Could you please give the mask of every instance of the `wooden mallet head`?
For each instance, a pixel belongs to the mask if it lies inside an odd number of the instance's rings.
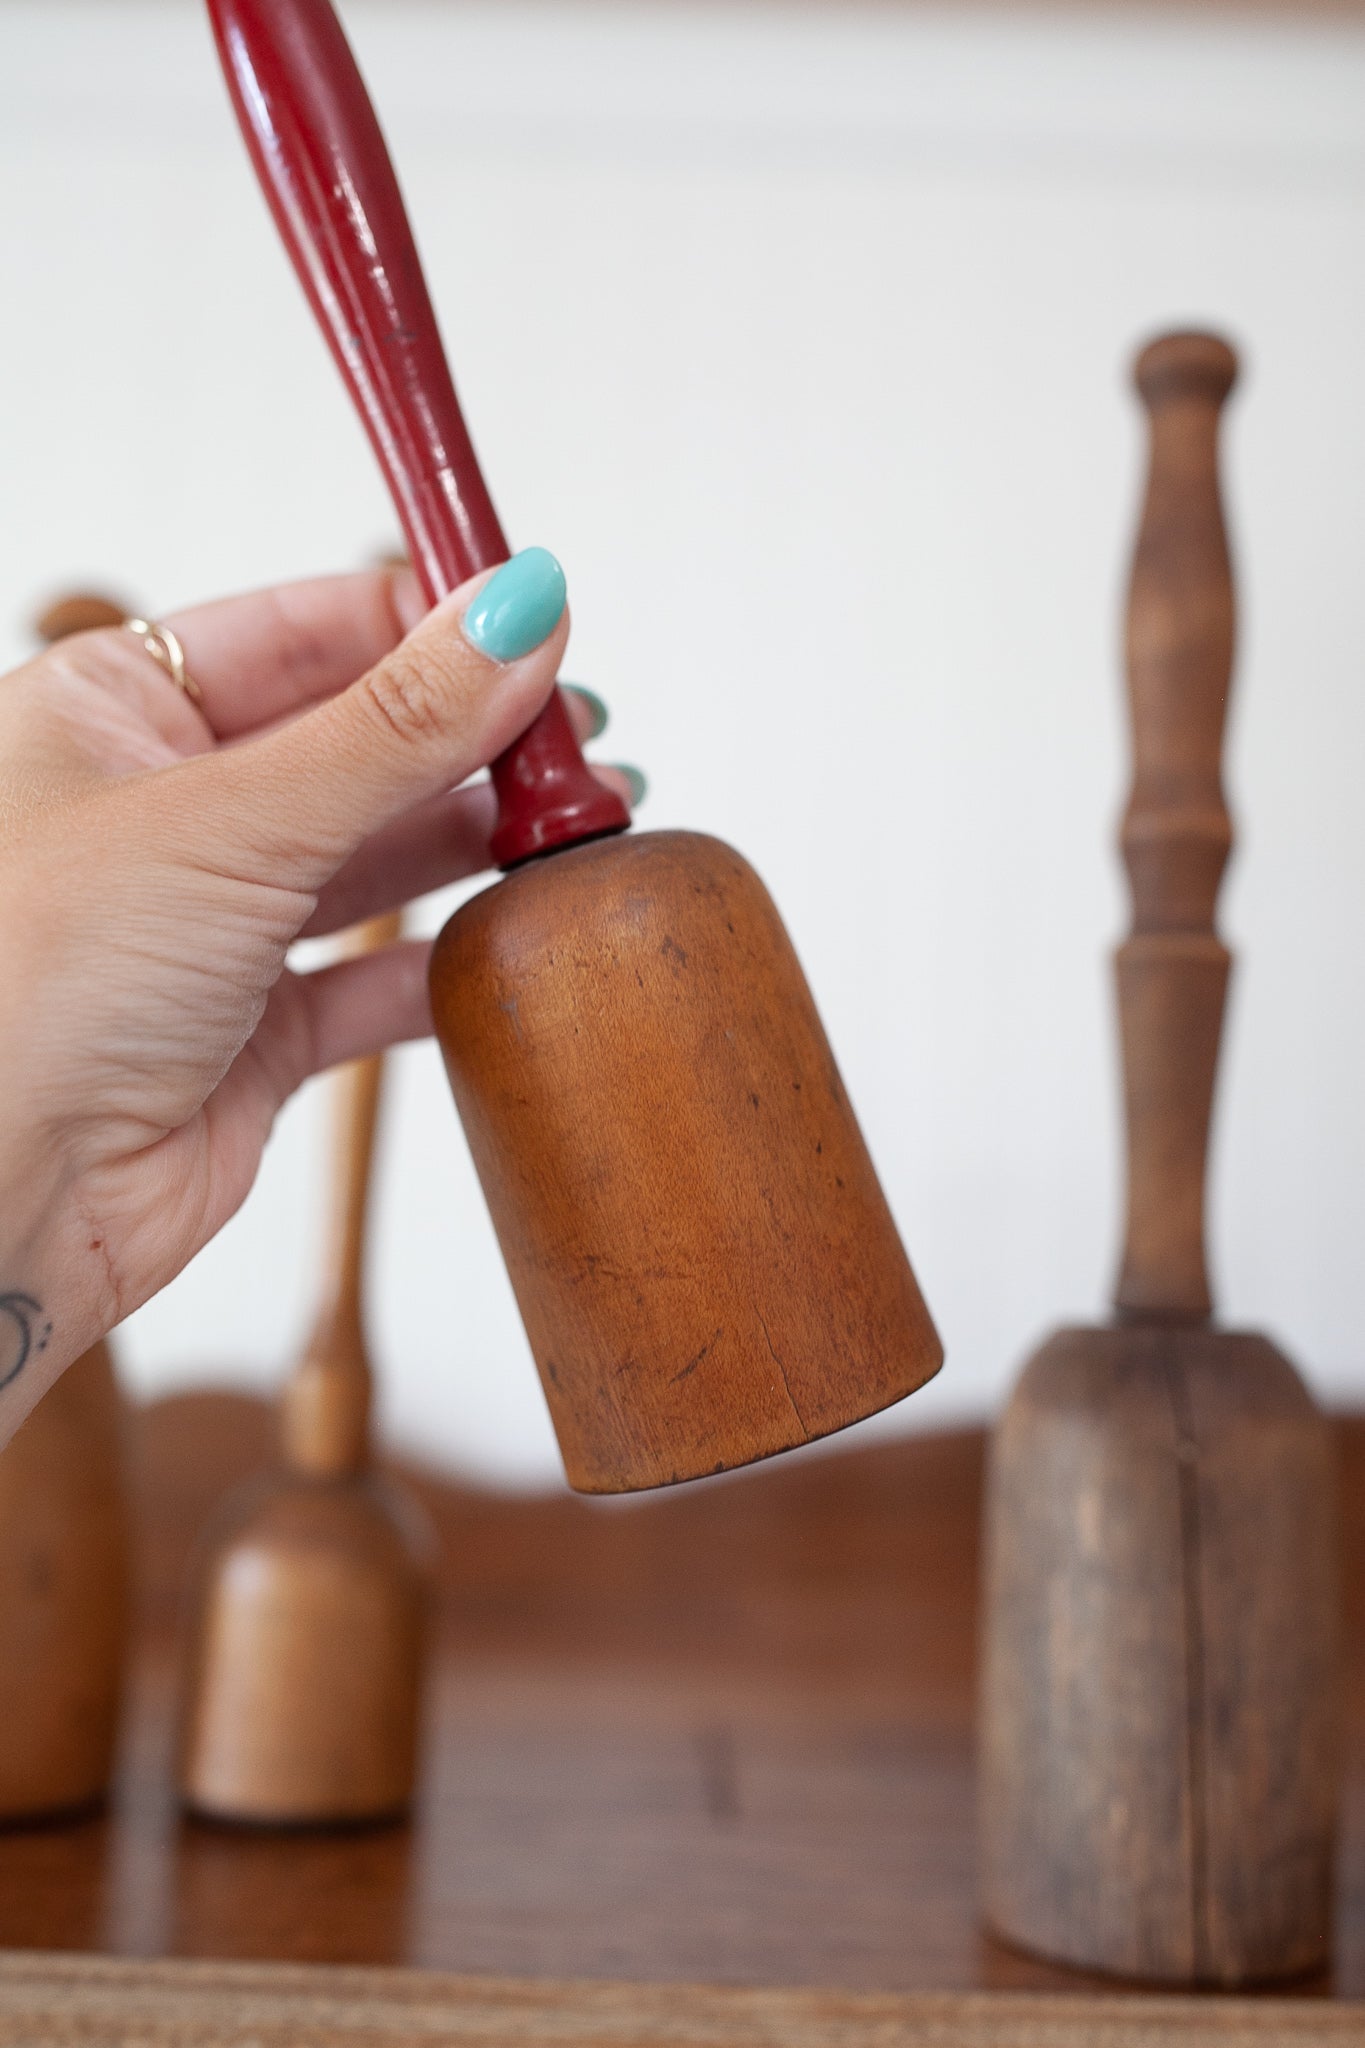
[[[511,875],[457,911],[438,942],[432,972],[433,1011],[446,1065],[539,1368],[571,1484],[585,1491],[631,1490],[718,1472],[818,1438],[899,1400],[938,1370],[941,1352],[793,950],[763,885],[739,855],[715,840],[679,831],[625,838],[626,809],[585,767],[558,695],[491,769],[501,808],[492,854]],[[432,601],[509,552],[462,421],[396,181],[369,101],[328,0],[208,0],[237,111],[277,223],[374,444],[419,574]]]

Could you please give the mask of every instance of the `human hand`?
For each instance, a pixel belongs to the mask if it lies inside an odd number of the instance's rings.
[[[213,604],[169,618],[201,697],[193,703],[132,634],[113,628],[65,640],[0,683],[0,1062],[8,1102],[0,1143],[0,1442],[63,1367],[170,1280],[241,1205],[278,1108],[310,1073],[429,1031],[426,943],[410,942],[303,975],[285,965],[294,939],[329,933],[487,866],[495,800],[486,782],[457,787],[529,725],[550,692],[570,629],[559,566],[538,549],[519,559],[514,615],[489,631],[496,576],[474,579],[428,615],[411,572],[391,569],[295,585]],[[595,725],[589,701],[568,697],[580,737]],[[629,796],[629,773],[597,771]]]

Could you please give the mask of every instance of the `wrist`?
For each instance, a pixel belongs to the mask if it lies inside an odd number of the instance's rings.
[[[52,1151],[26,1144],[22,1134],[9,1131],[0,1142],[0,1445],[10,1435],[61,1372],[105,1333],[109,1323],[102,1315],[105,1274],[101,1260],[92,1257],[75,1203]],[[96,1264],[101,1285],[93,1285]]]

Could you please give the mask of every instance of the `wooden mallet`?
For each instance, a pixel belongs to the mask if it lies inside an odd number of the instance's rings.
[[[1214,904],[1232,839],[1219,768],[1235,631],[1233,589],[1216,473],[1219,414],[1237,373],[1233,351],[1211,334],[1168,334],[1140,354],[1136,381],[1150,418],[1151,464],[1128,601],[1128,672],[1135,774],[1121,837],[1135,916],[1117,961],[1128,1136],[1127,1230],[1112,1327],[1058,1331],[1028,1364],[995,1432],[988,1487],[980,1787],[984,1912],[1007,1939],[1074,1965],[1147,1979],[1227,1985],[1297,1974],[1328,1962],[1337,1788],[1336,1537],[1330,1436],[1291,1364],[1263,1336],[1212,1329],[1203,1222],[1205,1162],[1230,955],[1215,933]]]
[[[120,601],[99,592],[73,591],[58,596],[45,605],[34,620],[34,632],[49,645],[78,633],[122,625],[133,613]]]
[[[286,1387],[282,1409],[283,1467],[250,1483],[228,1501],[205,1541],[195,1584],[182,1713],[179,1782],[185,1804],[207,1817],[267,1825],[335,1824],[397,1818],[411,1802],[418,1751],[432,1539],[416,1505],[373,1467],[370,1444],[371,1372],[364,1326],[363,1291],[366,1220],[383,1062],[379,1057],[351,1063],[330,1081],[337,1122],[324,1285],[312,1336]],[[350,950],[375,950],[398,938],[400,917],[393,913],[357,928]]]
[[[631,1490],[721,1471],[828,1434],[900,1399],[935,1373],[942,1354],[791,945],[759,879],[729,846],[685,831],[624,838],[626,809],[585,767],[559,695],[491,771],[501,806],[493,857],[512,874],[459,909],[439,939],[432,971],[433,1009],[449,1076],[539,1369],[571,1484],[586,1491]],[[278,226],[374,444],[418,572],[432,601],[509,552],[460,415],[403,205],[373,110],[328,0],[208,0],[234,102]]]
[[[85,1812],[105,1796],[113,1762],[130,1625],[131,1544],[127,1491],[125,1416],[108,1346],[100,1342],[74,1362],[48,1390],[0,1457],[0,1824]],[[31,1365],[47,1341],[46,1314],[24,1293],[0,1293],[0,1385]],[[36,635],[48,644],[96,627],[120,624],[125,614],[112,600],[78,590],[47,603],[32,624]]]
[[[113,1763],[130,1626],[131,1545],[127,1493],[125,1417],[107,1345],[99,1343],[75,1361],[46,1392],[0,1456],[0,1780],[0,1824],[79,1814],[104,1799]],[[0,1384],[15,1376],[45,1343],[46,1317],[28,1296],[0,1293]]]

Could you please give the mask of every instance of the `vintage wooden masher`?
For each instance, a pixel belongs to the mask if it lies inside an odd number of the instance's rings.
[[[1116,957],[1129,1149],[1126,1235],[1111,1327],[1057,1331],[1028,1364],[995,1431],[989,1474],[985,1564],[980,1802],[984,1912],[1008,1939],[1073,1965],[1151,1980],[1232,1985],[1321,1969],[1330,1955],[1338,1719],[1336,1529],[1330,1436],[1293,1366],[1264,1336],[1213,1328],[1204,1239],[1205,1164],[1230,954],[1215,933],[1215,902],[1232,839],[1220,763],[1234,641],[1234,595],[1216,471],[1219,417],[1238,367],[1231,349],[1213,334],[1164,335],[1140,355],[1135,376],[1151,425],[1150,469],[1130,587],[1126,646],[1135,774],[1121,836],[1133,896],[1133,930]]]
[[[194,1583],[180,1729],[179,1786],[184,1802],[200,1815],[273,1827],[368,1822],[401,1816],[411,1803],[418,1760],[434,1540],[416,1504],[375,1465],[371,1440],[372,1372],[365,1329],[364,1270],[371,1179],[384,1061],[380,1055],[344,1066],[329,1081],[335,1124],[324,1279],[314,1330],[283,1391],[281,1464],[231,1495],[205,1537]],[[351,952],[376,950],[399,937],[400,916],[394,912],[360,925],[347,943]]]
[[[114,1763],[123,1680],[129,1649],[132,1596],[132,1532],[128,1497],[127,1418],[110,1348],[101,1341],[75,1362],[47,1393],[0,1458],[0,1553],[7,1561],[7,1583],[0,1587],[0,1724],[8,1732],[0,1765],[0,1819],[37,1818],[86,1810],[106,1796]],[[121,625],[128,612],[120,601],[99,593],[74,590],[45,606],[33,626],[48,646],[82,632]]]
[[[439,939],[432,970],[433,1011],[447,1070],[535,1355],[571,1484],[584,1491],[623,1491],[714,1473],[813,1440],[901,1399],[937,1371],[942,1354],[793,950],[763,884],[728,845],[685,831],[623,837],[625,806],[586,769],[559,695],[491,770],[501,809],[492,854],[510,875],[459,909]],[[373,442],[427,594],[433,601],[509,552],[462,421],[398,188],[367,94],[328,0],[208,0],[237,111],[279,228]]]
[[[107,1345],[99,1343],[75,1361],[50,1387],[0,1455],[0,1792],[0,1825],[84,1812],[105,1798],[114,1760],[130,1626],[130,1541],[123,1409]],[[0,1374],[10,1371],[39,1340],[26,1296],[0,1295]]]
[[[131,1619],[131,1551],[125,1414],[108,1345],[99,1342],[71,1365],[44,1394],[0,1457],[0,1825],[86,1812],[106,1795],[113,1766]],[[0,1384],[22,1370],[44,1344],[44,1321],[35,1303],[21,1293],[0,1294]],[[50,644],[98,626],[118,625],[125,614],[111,599],[75,591],[46,606],[33,625],[39,638]]]

